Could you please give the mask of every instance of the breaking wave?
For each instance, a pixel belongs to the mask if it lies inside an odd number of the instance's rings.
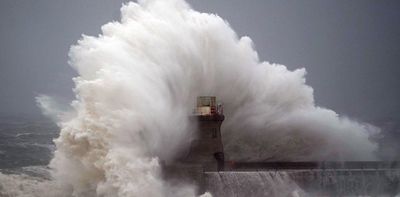
[[[213,14],[200,13],[191,9],[187,3],[181,0],[149,0],[126,3],[121,9],[121,20],[102,25],[102,33],[96,37],[84,35],[70,51],[70,65],[80,74],[74,78],[76,99],[72,103],[72,112],[64,113],[56,110],[48,97],[41,97],[37,99],[47,114],[55,116],[61,129],[60,136],[55,142],[57,148],[50,164],[52,171],[52,180],[39,180],[21,175],[0,175],[1,179],[11,183],[1,186],[7,188],[25,188],[21,191],[11,189],[14,193],[8,196],[24,196],[23,192],[48,194],[44,188],[56,188],[68,196],[195,196],[194,186],[168,184],[161,179],[159,160],[171,162],[191,142],[193,127],[187,120],[198,95],[214,95],[223,102],[226,119],[222,129],[223,140],[228,159],[241,160],[366,160],[375,159],[376,145],[368,140],[369,134],[376,132],[376,128],[341,117],[331,110],[315,106],[312,87],[305,85],[305,69],[290,71],[283,65],[260,61],[250,38],[237,36],[226,21]]]

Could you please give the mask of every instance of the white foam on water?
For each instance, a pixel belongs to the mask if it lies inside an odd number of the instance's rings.
[[[24,174],[6,174],[0,173],[0,196],[3,197],[53,197],[57,196],[62,197],[67,197],[66,193],[61,190],[62,188],[57,186],[54,181],[51,181],[44,178],[37,177],[31,176]]]

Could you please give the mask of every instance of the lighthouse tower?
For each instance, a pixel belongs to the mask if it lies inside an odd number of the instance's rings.
[[[163,164],[163,175],[166,180],[178,180],[198,186],[196,193],[200,195],[205,192],[204,183],[204,171],[220,171],[224,169],[224,154],[220,128],[224,118],[222,104],[216,104],[216,97],[210,96],[197,97],[197,106],[195,111],[194,109],[194,114],[190,116],[190,121],[192,121],[193,125],[197,125],[195,135],[195,139],[191,142],[190,146],[177,160],[177,161],[171,164]]]
[[[192,141],[188,155],[184,158],[184,162],[198,164],[202,164],[203,168],[207,170],[222,170],[224,163],[224,154],[221,133],[220,127],[224,119],[223,110],[222,104],[216,104],[216,97],[212,96],[203,96],[197,98],[197,107],[195,111],[195,114],[191,117],[191,121],[195,121],[197,125],[196,139]]]

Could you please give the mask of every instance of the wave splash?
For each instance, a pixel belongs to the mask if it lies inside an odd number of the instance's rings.
[[[198,95],[214,95],[224,102],[225,120],[222,130],[224,144],[228,159],[241,160],[330,160],[366,160],[375,159],[374,152],[377,146],[368,140],[370,132],[376,132],[376,128],[340,117],[334,111],[315,106],[312,88],[305,84],[305,69],[290,71],[284,66],[260,61],[250,38],[237,36],[228,23],[216,15],[196,12],[183,0],[149,0],[126,3],[121,9],[121,20],[102,25],[102,34],[96,37],[85,36],[69,51],[70,64],[80,75],[74,78],[76,99],[72,103],[73,112],[63,117],[46,98],[37,98],[46,113],[59,117],[60,137],[54,141],[57,147],[50,165],[53,179],[50,183],[56,183],[69,196],[195,196],[195,186],[183,185],[172,185],[163,181],[160,174],[160,160],[170,162],[189,145],[193,137],[193,125],[189,125],[188,116]]]

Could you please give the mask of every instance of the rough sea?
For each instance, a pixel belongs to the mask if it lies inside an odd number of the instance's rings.
[[[45,176],[47,171],[45,169],[51,158],[55,148],[53,141],[53,139],[57,137],[59,132],[58,126],[50,120],[43,118],[33,118],[11,117],[0,117],[0,172],[4,174],[21,174],[21,173],[34,176]]]

